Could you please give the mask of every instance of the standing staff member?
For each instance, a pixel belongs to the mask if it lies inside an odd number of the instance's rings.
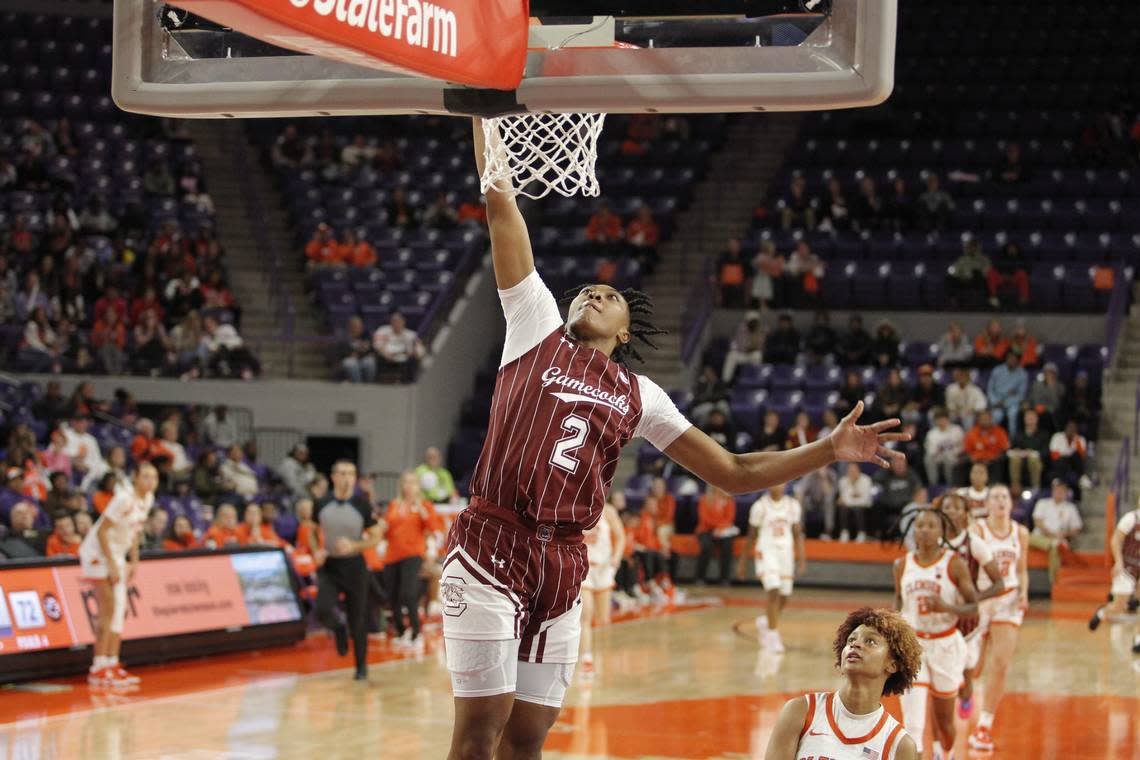
[[[419,479],[414,472],[404,472],[400,479],[400,496],[389,503],[384,519],[386,524],[388,544],[384,562],[384,573],[388,594],[392,605],[393,621],[398,637],[397,646],[422,646],[419,607],[422,568],[427,550],[428,534],[442,533],[444,526],[431,501],[424,498]],[[404,610],[409,616],[410,630],[404,627]]]
[[[137,685],[141,679],[128,673],[119,663],[122,630],[127,604],[127,584],[135,575],[139,560],[139,540],[149,511],[153,504],[159,475],[153,465],[145,463],[138,468],[132,489],[118,491],[81,544],[79,554],[82,577],[91,581],[95,589],[98,611],[94,658],[88,677],[90,685],[120,687]],[[123,556],[130,552],[127,566],[123,568]]]
[[[367,631],[368,569],[361,552],[381,541],[381,527],[372,515],[372,509],[367,499],[355,494],[357,469],[353,462],[341,459],[334,463],[331,474],[334,492],[317,506],[314,514],[324,540],[324,548],[317,550],[317,563],[324,562],[318,571],[317,616],[322,624],[334,632],[338,656],[347,656],[349,632],[352,637],[356,669],[354,680],[367,679]],[[336,606],[339,593],[345,593],[347,622],[337,612]]]

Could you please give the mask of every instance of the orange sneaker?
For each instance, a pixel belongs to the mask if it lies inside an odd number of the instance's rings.
[[[97,670],[90,670],[88,674],[88,683],[92,686],[105,686],[110,684],[111,668],[104,667]]]
[[[968,742],[970,748],[976,750],[986,752],[992,752],[994,749],[994,743],[990,729],[979,725],[969,737]]]
[[[130,673],[120,665],[116,665],[111,668],[111,684],[117,686],[132,686],[137,685],[142,681],[139,677]]]

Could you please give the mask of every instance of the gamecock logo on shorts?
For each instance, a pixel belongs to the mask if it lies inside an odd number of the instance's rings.
[[[463,578],[448,576],[441,581],[440,592],[443,603],[443,614],[453,617],[460,617],[468,606],[464,599],[465,586],[466,582]]]

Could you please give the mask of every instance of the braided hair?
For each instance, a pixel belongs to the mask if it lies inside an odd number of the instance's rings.
[[[659,335],[667,334],[667,331],[656,328],[648,319],[653,313],[653,303],[649,295],[634,288],[627,288],[619,292],[626,302],[630,316],[629,331],[632,337],[639,340],[651,348],[656,349],[657,345],[653,342],[652,338]],[[639,362],[644,360],[631,340],[624,344],[619,343],[611,355],[611,359],[627,366],[631,357]],[[583,284],[565,291],[561,303],[568,306],[590,284]]]
[[[935,505],[925,505],[902,515],[890,531],[897,534],[895,539],[901,544],[905,545],[906,538],[918,517],[923,513],[930,512],[938,517],[943,527],[943,532],[940,545],[950,547],[947,537],[956,534],[957,530],[947,514]]]

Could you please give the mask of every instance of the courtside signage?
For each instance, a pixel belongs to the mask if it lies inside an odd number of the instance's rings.
[[[529,30],[529,0],[315,0],[177,0],[173,4],[254,37],[279,46],[368,67],[390,69],[478,87],[510,90],[518,87],[524,70]]]

